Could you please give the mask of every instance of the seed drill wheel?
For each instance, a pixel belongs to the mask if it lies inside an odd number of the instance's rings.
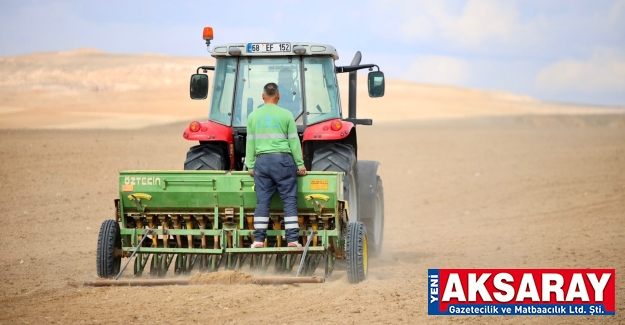
[[[120,270],[122,256],[121,255],[121,238],[119,224],[114,220],[105,220],[102,224],[100,230],[98,240],[96,261],[97,275],[103,278],[111,278],[117,275]]]
[[[184,170],[226,170],[226,159],[227,155],[225,154],[222,146],[215,143],[205,143],[194,146],[189,149],[184,165]]]
[[[349,222],[346,234],[346,260],[348,281],[351,283],[358,283],[366,279],[368,272],[368,255],[367,236],[366,229],[363,223],[359,222]]]
[[[345,177],[343,181],[344,197],[348,200],[349,214],[350,220],[358,220],[358,183],[356,178],[357,172],[357,161],[354,148],[349,145],[333,143],[316,150],[313,155],[311,170],[316,171],[324,171],[345,172]]]

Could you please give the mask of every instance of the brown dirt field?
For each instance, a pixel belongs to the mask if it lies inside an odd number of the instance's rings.
[[[430,317],[426,310],[427,268],[481,267],[514,268],[615,268],[618,275],[625,271],[625,116],[527,116],[471,119],[452,121],[410,122],[359,127],[359,158],[380,160],[386,200],[385,248],[382,257],[372,260],[368,280],[358,285],[348,285],[344,270],[339,267],[325,284],[267,286],[224,284],[139,288],[135,287],[97,288],[81,286],[81,281],[94,279],[97,235],[102,221],[113,217],[118,171],[126,169],[180,169],[189,143],[180,136],[185,124],[174,124],[134,130],[0,130],[0,198],[4,235],[0,237],[0,324],[88,323],[93,324],[131,323],[206,323],[247,324],[251,322],[365,324],[465,323],[469,324],[532,323],[625,323],[625,279],[617,275],[617,317]],[[131,270],[123,276],[132,279]]]

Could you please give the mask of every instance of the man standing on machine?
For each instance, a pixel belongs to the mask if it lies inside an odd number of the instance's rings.
[[[254,242],[250,247],[255,248],[263,248],[269,221],[269,206],[276,189],[279,194],[284,207],[284,227],[286,231],[286,240],[289,247],[302,247],[298,241],[299,233],[297,206],[297,175],[306,175],[300,143],[293,115],[287,110],[277,105],[280,100],[280,94],[278,85],[274,83],[269,83],[264,86],[262,97],[265,105],[253,111],[249,116],[247,122],[246,164],[250,174],[254,179],[257,203],[254,215]]]

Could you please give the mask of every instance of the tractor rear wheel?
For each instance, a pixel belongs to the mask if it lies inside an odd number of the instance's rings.
[[[348,225],[345,239],[346,245],[346,257],[347,275],[349,283],[358,283],[365,280],[368,273],[368,254],[367,235],[365,225],[360,222],[350,222]]]
[[[119,272],[121,264],[121,254],[118,253],[121,251],[121,237],[119,225],[115,220],[105,220],[101,226],[98,239],[96,261],[97,275],[102,278],[111,278],[117,275]]]
[[[348,213],[351,221],[359,221],[358,210],[358,191],[356,175],[357,175],[357,161],[354,148],[352,146],[343,144],[330,144],[315,151],[313,155],[312,167],[312,171],[325,171],[344,172],[345,176],[343,183],[343,187],[344,199],[347,199],[349,208]]]
[[[370,250],[371,256],[376,256],[380,254],[382,250],[384,230],[384,193],[382,179],[377,175],[371,204],[372,208],[369,212],[371,217],[363,220],[370,236],[369,248]]]
[[[184,170],[226,170],[226,158],[227,156],[222,146],[215,143],[204,143],[192,147],[188,150],[186,159],[184,163]]]

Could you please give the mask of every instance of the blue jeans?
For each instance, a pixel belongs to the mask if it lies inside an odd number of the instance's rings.
[[[270,202],[277,189],[284,207],[284,221],[286,233],[286,243],[298,241],[299,233],[297,206],[297,167],[292,156],[286,153],[276,153],[274,154],[262,154],[257,157],[254,168],[254,175],[255,191],[257,199],[257,203],[254,216],[254,225],[255,229],[253,233],[254,240],[258,242],[264,241],[266,237],[266,233],[269,223]]]

